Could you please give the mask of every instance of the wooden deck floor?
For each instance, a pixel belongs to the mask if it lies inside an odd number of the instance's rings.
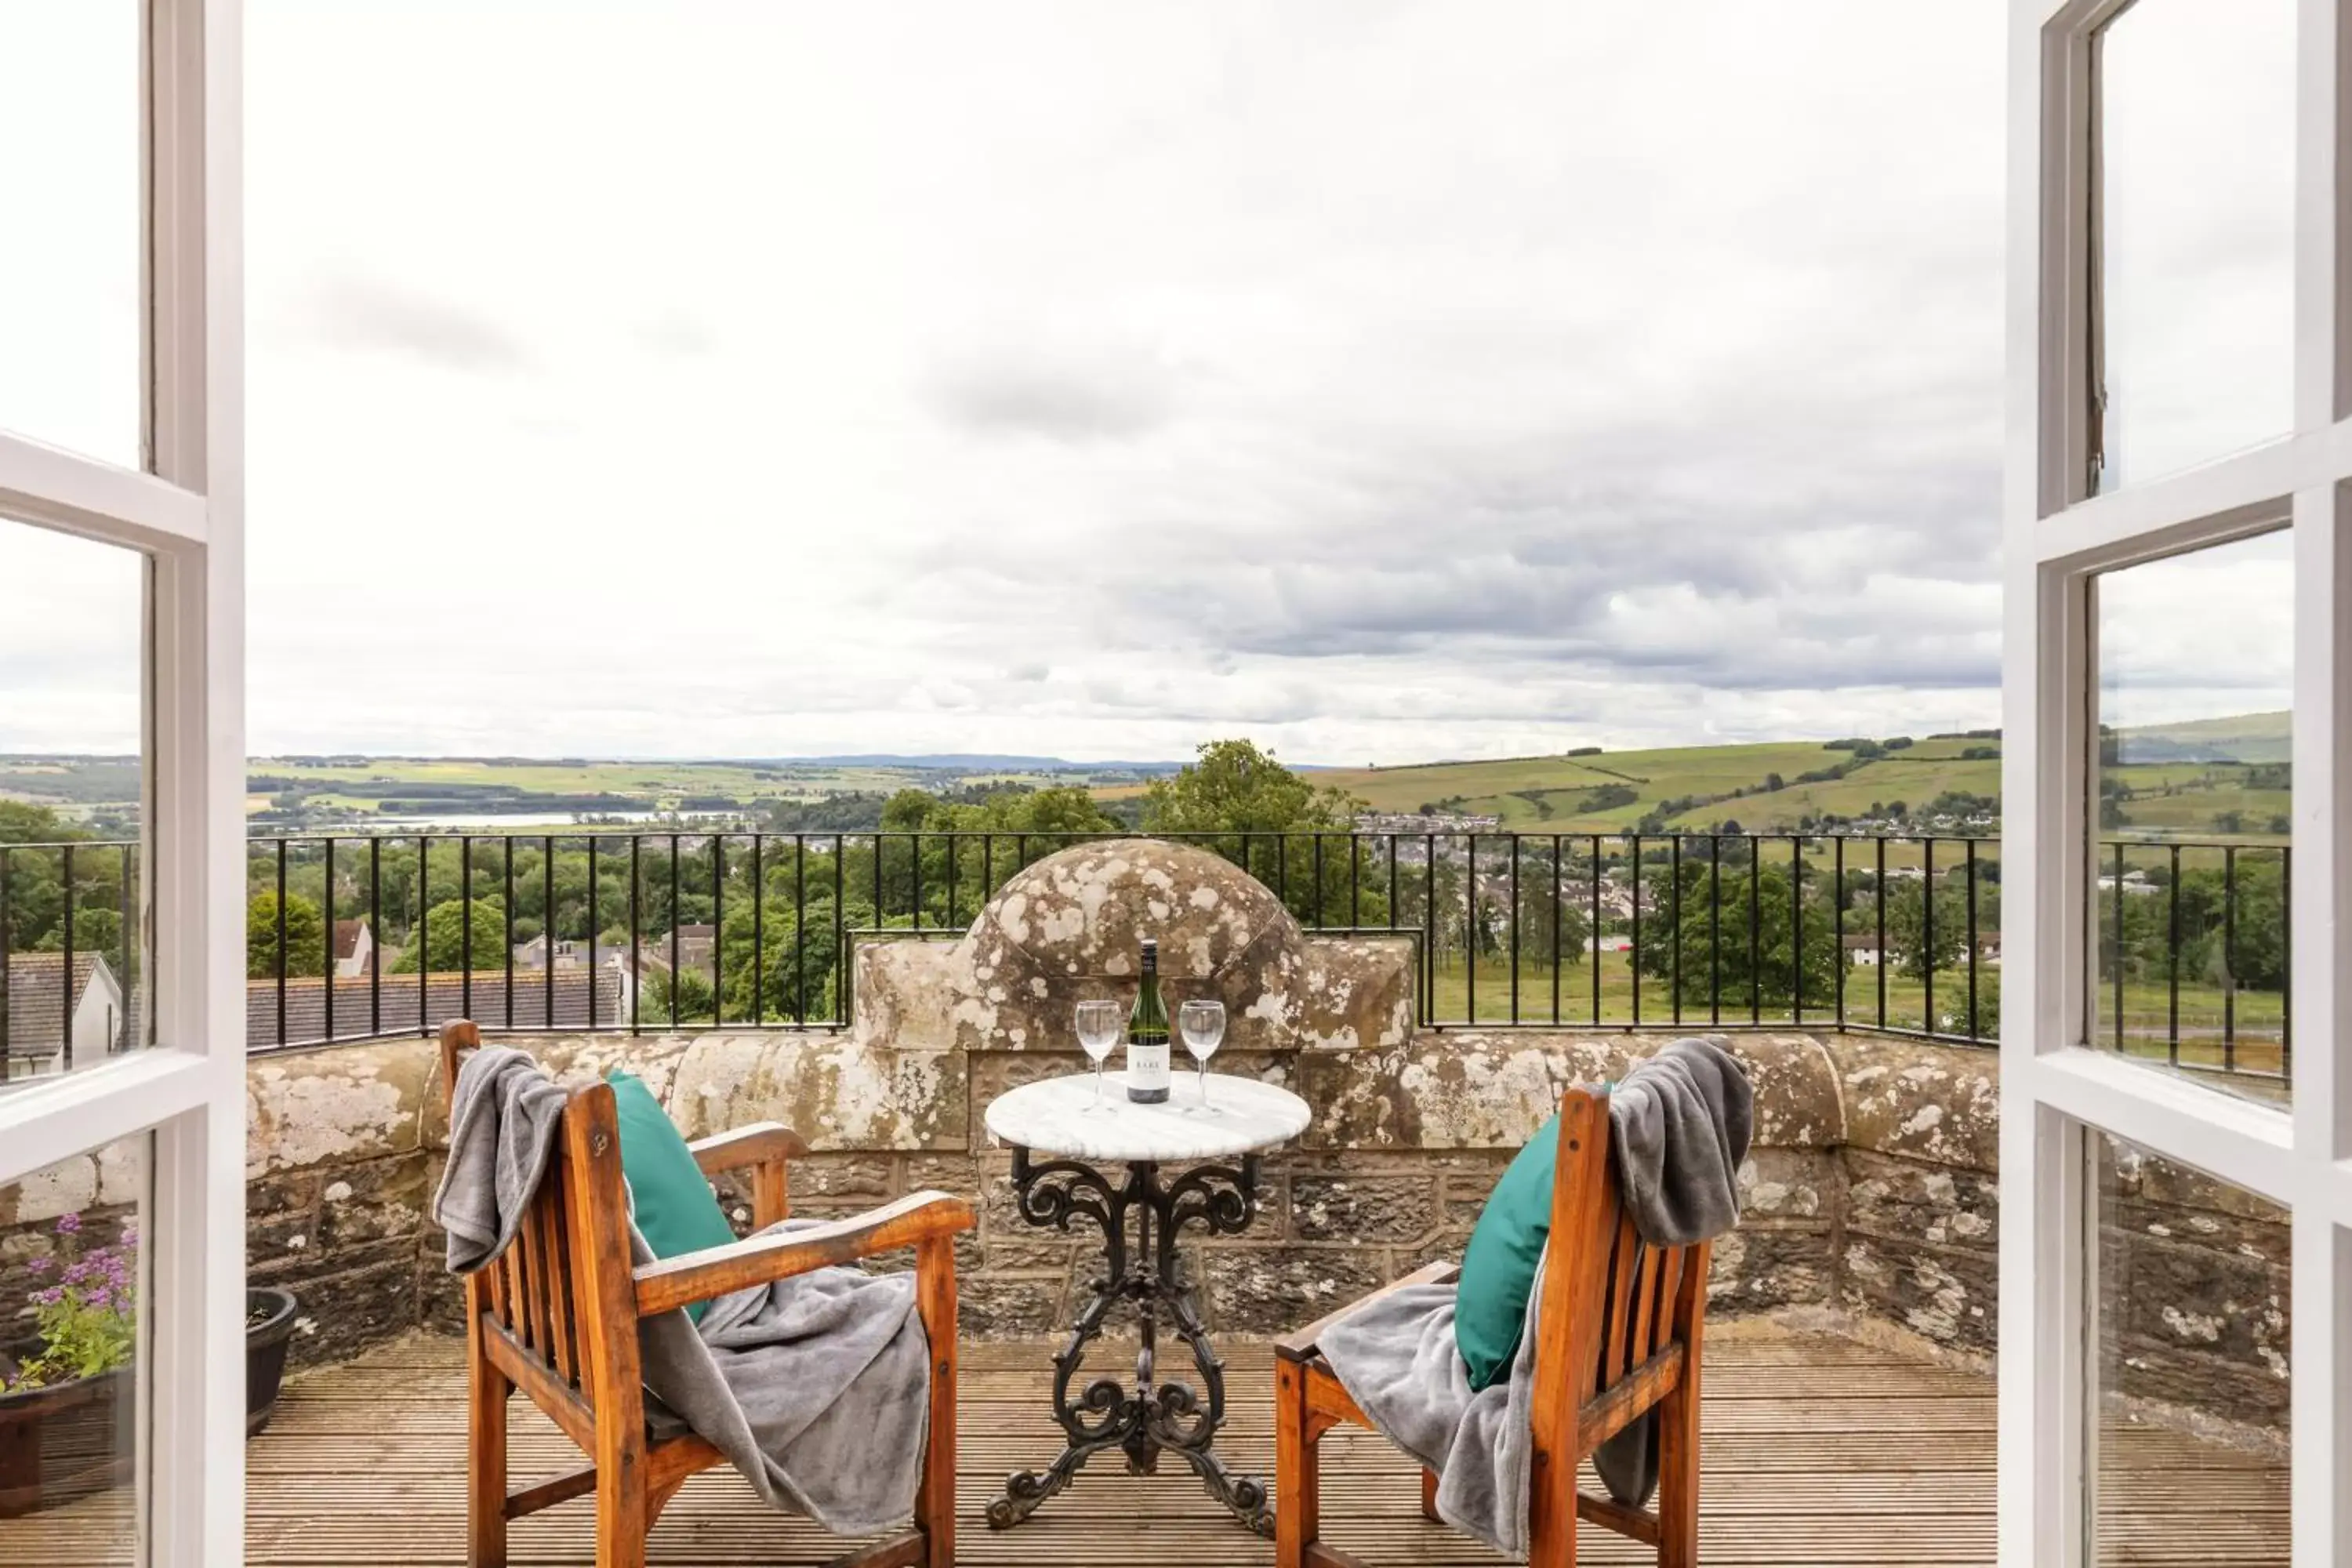
[[[1705,1417],[1703,1561],[1711,1568],[1819,1565],[1949,1568],[1992,1563],[1994,1404],[1990,1381],[1839,1340],[1749,1332],[1709,1340]],[[272,1428],[249,1446],[248,1561],[285,1568],[453,1568],[462,1562],[463,1378],[457,1341],[416,1337],[291,1384]],[[1271,1563],[1271,1545],[1242,1532],[1175,1464],[1156,1478],[1133,1478],[1103,1460],[1021,1528],[992,1533],[980,1516],[1008,1471],[1045,1461],[1058,1447],[1045,1406],[1047,1343],[969,1346],[962,1388],[960,1562],[972,1565],[1097,1564],[1205,1568]],[[2285,1565],[2287,1481],[2283,1468],[2164,1431],[2126,1426],[2108,1442],[2102,1561],[2116,1563]],[[1495,1555],[1420,1516],[1415,1469],[1376,1437],[1342,1428],[1327,1438],[1326,1536],[1374,1564],[1491,1564]],[[822,1563],[845,1544],[762,1509],[736,1477],[716,1471],[692,1480],[652,1536],[652,1562],[674,1566]],[[0,1562],[29,1568],[87,1568],[129,1561],[124,1506],[101,1499],[0,1525]],[[1234,1416],[1220,1445],[1244,1469],[1270,1472],[1270,1356],[1262,1345],[1227,1347]],[[530,1567],[588,1563],[590,1506],[583,1500],[516,1524],[512,1561]],[[534,1414],[517,1421],[518,1479],[530,1479],[576,1462],[564,1441]],[[1586,1563],[1643,1562],[1632,1543],[1589,1530]]]

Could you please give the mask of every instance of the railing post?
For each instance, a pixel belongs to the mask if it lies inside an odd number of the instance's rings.
[[[323,1030],[326,1039],[331,1042],[336,1038],[335,1016],[336,987],[334,837],[331,835],[324,839],[323,860],[323,940],[322,946]]]
[[[1630,955],[1632,1026],[1638,1029],[1642,1021],[1642,835],[1637,831],[1630,836],[1631,942]]]
[[[1601,1022],[1602,996],[1601,932],[1602,900],[1601,835],[1594,833],[1589,841],[1589,864],[1591,889],[1591,983],[1592,1022],[1596,1027]]]
[[[1971,837],[1966,840],[1966,876],[1969,1005],[1969,1035],[1972,1041],[1980,1038],[1979,1021],[1979,954],[1981,944],[1979,929],[1977,877],[1977,839]]]
[[[1880,836],[1875,840],[1875,961],[1876,1026],[1883,1030],[1887,1025],[1889,958],[1886,924],[1887,906],[1886,837]]]
[[[1551,1022],[1556,1026],[1561,1022],[1561,941],[1564,912],[1562,895],[1562,841],[1559,834],[1553,834],[1551,842],[1550,892],[1551,971]]]
[[[514,867],[514,837],[509,834],[502,837],[501,876],[503,908],[500,923],[501,954],[505,995],[503,1010],[506,1026],[510,1029],[516,1027],[514,1002],[515,978],[514,961],[516,902]]]
[[[795,834],[794,897],[794,1024],[804,1026],[807,1021],[805,952],[806,919],[806,846],[804,834]]]
[[[1477,884],[1476,836],[1474,830],[1465,836],[1467,844],[1467,873],[1465,880],[1465,1010],[1469,1023],[1476,1022],[1475,991],[1476,965],[1479,946],[1477,916],[1479,894]]]
[[[1790,897],[1791,935],[1791,1026],[1802,1026],[1802,910],[1803,847],[1801,835],[1791,834],[1792,851]]]
[[[2180,892],[2180,847],[2176,843],[2169,847],[2168,896],[2167,970],[2168,981],[2168,1062],[2172,1067],[2179,1067],[2180,1041],[2179,1022]]]
[[[599,835],[592,830],[586,837],[586,871],[588,981],[587,1004],[590,1028],[593,1033],[597,1027],[597,983],[602,968],[599,948],[602,929],[600,894],[597,865]]]
[[[2235,846],[2225,847],[2223,854],[2223,1047],[2225,1067],[2234,1068],[2235,1047],[2235,1001],[2237,990],[2236,937],[2236,898],[2237,872]]]
[[[1515,831],[1509,837],[1508,887],[1510,902],[1509,934],[1507,949],[1510,970],[1509,1002],[1511,1024],[1517,1025],[1520,1017],[1520,979],[1519,975],[1521,895],[1520,876],[1521,839]]]
[[[1677,1027],[1683,1023],[1682,969],[1683,947],[1680,900],[1683,834],[1677,831],[1670,839],[1670,938],[1669,961],[1672,1020]]]
[[[1847,981],[1850,965],[1844,941],[1845,882],[1845,835],[1842,831],[1832,836],[1833,857],[1833,890],[1832,906],[1835,971],[1834,994],[1834,1026],[1841,1033],[1845,1026]]]
[[[1760,995],[1760,839],[1752,833],[1746,836],[1749,849],[1748,901],[1748,967],[1751,1009],[1751,1026],[1760,1025],[1761,1016]]]
[[[1935,908],[1934,837],[1930,836],[1923,839],[1923,1026],[1929,1035],[1941,1034],[1933,1002],[1937,957]]]
[[[287,842],[281,838],[276,842],[275,868],[276,910],[275,1000],[276,1030],[273,1044],[282,1047],[287,1042],[288,922],[287,918]],[[70,849],[67,852],[67,914],[65,944],[68,999],[67,1047],[70,1061],[70,1004],[72,955]]]
[[[473,956],[471,951],[472,905],[474,899],[472,870],[473,835],[460,835],[460,910],[461,948],[459,968],[461,974],[461,1011],[468,1020],[475,1017],[472,994]],[[430,956],[428,941],[420,949],[420,971],[430,971]],[[421,1016],[420,1024],[430,1032],[429,1018]]]
[[[367,934],[369,941],[370,1021],[371,1034],[380,1036],[383,1032],[381,1010],[381,956],[383,942],[381,889],[381,837],[371,835],[369,841],[369,870],[370,885]]]
[[[542,837],[542,989],[545,1027],[554,1028],[555,952],[557,917],[554,869],[554,837],[551,834]],[[588,988],[593,1018],[594,971],[592,964],[588,972]],[[592,960],[593,942],[592,930],[590,942]]]

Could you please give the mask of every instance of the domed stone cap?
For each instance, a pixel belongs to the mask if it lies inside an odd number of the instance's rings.
[[[1306,932],[1265,886],[1209,849],[1139,837],[1093,842],[1056,852],[1012,877],[953,944],[907,941],[863,942],[854,954],[856,1030],[862,1042],[907,1049],[1076,1049],[1072,1008],[1081,998],[1132,998],[1144,938],[1157,940],[1163,997],[1172,1014],[1182,1000],[1213,996],[1227,1005],[1226,1047],[1243,1049],[1347,1048],[1399,1044],[1411,1035],[1413,1017],[1413,946],[1408,935],[1356,937]]]
[[[1296,921],[1265,887],[1221,857],[1197,847],[1139,837],[1087,843],[1055,853],[1011,878],[975,921],[969,935],[976,979],[1027,982],[1031,977],[1134,979],[1142,941],[1155,938],[1163,979],[1208,980],[1263,942],[1290,948],[1301,938]]]

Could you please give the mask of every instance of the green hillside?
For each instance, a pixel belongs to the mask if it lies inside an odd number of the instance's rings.
[[[2122,761],[2133,764],[2188,762],[2284,763],[2290,760],[2292,749],[2292,715],[2286,711],[2273,711],[2157,725],[2125,727],[2119,731]]]
[[[1507,826],[1530,831],[1622,832],[1649,818],[1669,828],[1702,830],[1729,820],[1749,829],[1791,829],[1826,815],[1853,819],[1900,803],[1915,811],[1954,793],[1995,798],[2000,788],[1998,757],[1987,755],[1998,743],[1982,737],[1928,739],[1874,757],[1816,741],[1632,751],[1381,768],[1318,771],[1317,781],[1348,789],[1380,812],[1412,813],[1425,809],[1499,816]],[[1843,776],[1804,778],[1843,769]]]

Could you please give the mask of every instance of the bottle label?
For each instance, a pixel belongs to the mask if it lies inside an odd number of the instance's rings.
[[[1165,1101],[1170,1096],[1170,1046],[1163,1038],[1156,1042],[1130,1040],[1127,1047],[1126,1079],[1129,1099],[1147,1104]]]

